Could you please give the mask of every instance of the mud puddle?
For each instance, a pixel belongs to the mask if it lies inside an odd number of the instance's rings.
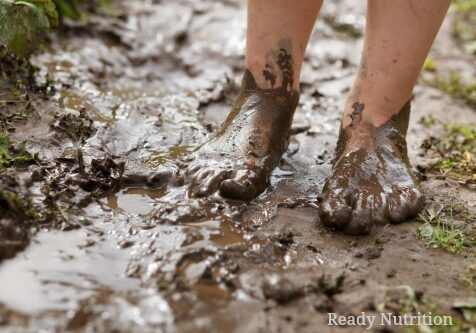
[[[130,306],[136,306],[142,312],[144,307],[136,304],[135,297],[143,298],[144,286],[153,283],[157,274],[172,274],[177,270],[203,299],[231,299],[232,295],[228,290],[217,285],[197,282],[210,262],[199,254],[203,251],[211,255],[230,246],[243,246],[257,249],[262,242],[253,235],[245,232],[230,219],[226,219],[209,211],[201,217],[199,222],[186,222],[173,226],[146,222],[153,218],[162,197],[178,195],[172,191],[135,187],[127,187],[87,207],[84,214],[93,224],[72,231],[42,230],[35,235],[33,243],[23,252],[13,260],[6,260],[0,267],[0,284],[12,287],[1,289],[0,304],[24,316],[37,316],[56,313],[76,313],[92,300],[113,295],[123,295],[130,304],[123,310],[128,312]],[[146,294],[161,298],[154,288]],[[161,300],[165,307],[174,302],[173,298],[168,300]],[[136,317],[131,324],[145,320]],[[190,219],[186,208],[182,213]],[[165,285],[159,281],[159,290]],[[159,320],[161,326],[165,320]]]
[[[117,245],[108,240],[92,237],[91,232],[81,229],[68,232],[55,231],[41,231],[36,235],[34,243],[16,259],[4,262],[0,268],[0,283],[9,288],[2,288],[0,295],[0,302],[18,311],[34,314],[44,311],[55,310],[68,310],[74,308],[76,302],[87,298],[99,290],[108,290],[119,292],[134,289],[138,287],[137,281],[124,277],[124,272],[128,263],[117,249]]]
[[[30,247],[0,264],[0,332],[76,331],[97,332],[317,332],[327,332],[327,312],[352,313],[374,311],[386,301],[389,309],[398,313],[424,311],[429,303],[463,321],[461,315],[450,307],[454,301],[474,294],[474,287],[467,287],[474,263],[474,253],[451,254],[427,245],[416,233],[421,221],[383,228],[366,238],[352,238],[322,228],[317,217],[317,195],[329,171],[344,101],[357,68],[361,38],[355,31],[363,27],[365,3],[344,0],[323,5],[323,18],[317,23],[303,68],[302,94],[293,125],[291,143],[279,168],[274,171],[269,189],[249,205],[216,197],[191,199],[177,174],[177,159],[185,156],[214,132],[231,108],[242,72],[245,25],[245,1],[200,1],[182,0],[171,2],[117,1],[125,13],[124,18],[93,17],[90,22],[71,25],[52,37],[52,46],[34,58],[42,76],[48,71],[56,80],[57,93],[48,100],[34,101],[37,110],[17,126],[11,138],[22,143],[45,165],[44,177],[34,184],[35,203],[41,203],[48,192],[66,217],[81,218],[82,223],[58,223],[70,231],[60,231],[47,224],[31,235]],[[450,117],[476,121],[474,111],[436,90],[419,85],[415,91],[414,112],[408,139],[413,166],[423,161],[419,148],[428,131],[417,122],[421,116]],[[423,185],[431,203],[444,199],[443,187],[474,209],[474,196],[457,184],[429,179]],[[380,291],[403,285],[415,293],[382,298]],[[451,33],[447,28],[435,51],[458,50],[447,43]],[[20,180],[32,170],[17,171]],[[104,189],[90,194],[91,184]],[[355,332],[352,327],[341,331]]]
[[[151,212],[158,203],[157,199],[165,195],[165,190],[157,190],[145,188],[131,187],[121,190],[114,194],[109,195],[106,200],[107,206],[115,211],[125,213],[130,213],[140,215],[146,215]]]

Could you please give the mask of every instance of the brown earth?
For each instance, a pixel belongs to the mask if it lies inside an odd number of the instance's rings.
[[[327,327],[328,312],[345,315],[384,312],[451,314],[461,325],[452,332],[469,332],[471,324],[451,305],[476,296],[471,271],[476,270],[475,250],[471,245],[457,254],[430,246],[416,233],[421,221],[386,226],[365,237],[351,237],[324,228],[318,220],[316,196],[329,172],[344,101],[357,67],[365,9],[363,2],[341,1],[325,3],[308,51],[302,74],[302,94],[294,122],[291,143],[280,167],[275,170],[269,190],[248,205],[214,196],[210,198],[188,198],[174,161],[210,135],[225,118],[236,95],[243,70],[245,10],[243,1],[192,1],[146,2],[133,0],[115,4],[122,15],[116,18],[91,16],[86,23],[68,23],[32,61],[40,68],[40,79],[48,72],[55,78],[56,93],[45,99],[40,92],[32,94],[32,106],[25,117],[13,123],[12,142],[26,141],[26,150],[36,157],[32,165],[9,167],[2,175],[2,189],[32,199],[25,207],[47,207],[50,213],[41,213],[41,226],[6,199],[0,202],[2,228],[0,258],[11,258],[0,263],[0,332],[342,332],[368,331],[363,327]],[[442,206],[446,215],[452,207],[454,224],[475,235],[476,197],[474,182],[464,183],[426,171],[423,166],[431,164],[432,156],[421,147],[425,139],[445,135],[442,124],[427,127],[417,121],[425,115],[446,123],[476,124],[476,112],[461,101],[425,85],[416,86],[408,140],[412,165],[420,167],[428,208]],[[431,53],[443,74],[454,68],[470,78],[475,76],[474,59],[461,50],[451,36],[453,14],[449,16]],[[375,326],[371,332],[400,332],[404,327]],[[440,327],[434,332],[451,332]]]

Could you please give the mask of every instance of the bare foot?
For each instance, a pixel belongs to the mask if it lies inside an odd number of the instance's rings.
[[[189,194],[193,196],[206,196],[218,191],[224,197],[243,200],[251,200],[260,194],[268,185],[271,172],[279,162],[288,145],[290,129],[294,112],[298,101],[298,92],[292,89],[292,83],[283,79],[283,85],[275,89],[273,80],[270,89],[263,89],[258,87],[252,74],[247,70],[244,76],[241,93],[237,100],[233,109],[220,129],[213,138],[201,146],[191,157],[191,161],[187,168],[186,174],[189,181]]]
[[[365,105],[357,102],[353,106],[352,121],[347,127],[341,128],[332,173],[327,180],[322,190],[322,199],[319,210],[320,219],[325,225],[337,228],[348,234],[368,234],[374,225],[392,223],[399,223],[418,214],[424,204],[424,197],[416,179],[410,170],[405,139],[410,111],[410,103],[406,104],[399,113],[383,124],[377,127],[362,119],[362,115]]]

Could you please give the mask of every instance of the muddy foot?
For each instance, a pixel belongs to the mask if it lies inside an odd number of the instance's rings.
[[[406,134],[410,109],[410,103],[406,104],[399,113],[383,124],[377,127],[362,119],[363,104],[355,103],[351,124],[341,130],[332,173],[323,187],[322,198],[319,210],[320,219],[325,225],[337,228],[348,234],[368,234],[374,225],[392,223],[400,223],[417,214],[424,205],[424,197],[416,179],[411,172],[406,149]]]
[[[189,194],[193,196],[206,196],[218,191],[224,197],[243,200],[251,200],[260,194],[267,186],[271,172],[278,163],[288,144],[290,129],[293,115],[298,99],[298,93],[286,85],[278,88],[266,89],[259,88],[250,72],[246,70],[240,95],[232,111],[216,135],[210,140],[201,146],[187,161],[186,177],[190,183],[189,188]]]

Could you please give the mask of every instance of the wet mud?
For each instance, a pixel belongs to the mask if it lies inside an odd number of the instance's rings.
[[[288,80],[278,106],[273,104],[281,82],[268,67],[262,72],[270,87],[257,89],[249,76],[245,76],[246,94],[240,86],[244,70],[245,5],[243,1],[179,1],[169,2],[119,1],[113,4],[122,15],[111,17],[92,15],[86,22],[68,23],[33,60],[40,82],[48,71],[56,83],[32,94],[28,106],[14,117],[16,104],[2,104],[2,121],[7,116],[12,157],[18,155],[13,143],[24,143],[29,159],[12,161],[0,174],[0,332],[357,332],[355,327],[327,327],[327,312],[345,314],[376,313],[383,310],[401,314],[432,310],[450,314],[466,327],[470,325],[452,305],[475,294],[471,268],[474,263],[474,247],[455,254],[428,245],[418,237],[416,230],[423,223],[415,221],[378,228],[365,237],[353,237],[328,228],[319,217],[319,196],[331,171],[345,97],[357,72],[365,6],[352,0],[325,3],[304,63],[299,102]],[[416,120],[429,114],[446,122],[455,117],[476,124],[475,111],[435,89],[419,85],[415,90],[407,139],[409,159],[413,167],[427,162],[428,156],[421,152],[420,145],[431,132]],[[461,203],[462,208],[453,215],[454,221],[473,230],[476,199],[472,188],[429,175],[420,182],[429,206]],[[249,134],[237,129],[247,123],[241,113],[226,120],[237,99],[252,118],[260,101],[271,111],[288,110],[270,131],[278,136],[271,147],[257,136],[259,150],[250,149]],[[228,186],[231,199],[220,196],[217,178],[230,165],[236,176],[250,177],[243,161],[253,156],[259,181],[250,181],[254,189]],[[235,159],[209,158],[220,151],[207,149],[224,122],[234,127],[223,139],[239,138],[237,150],[249,152]],[[434,48],[438,52],[449,48],[451,31],[445,26]],[[385,141],[395,126],[376,129]],[[405,151],[398,141],[388,152]],[[274,158],[262,166],[258,160],[271,154]],[[255,119],[261,130],[267,119]],[[403,331],[401,327],[386,327],[391,332]],[[403,169],[408,170],[408,162],[403,157]],[[252,201],[233,200],[246,197]]]

